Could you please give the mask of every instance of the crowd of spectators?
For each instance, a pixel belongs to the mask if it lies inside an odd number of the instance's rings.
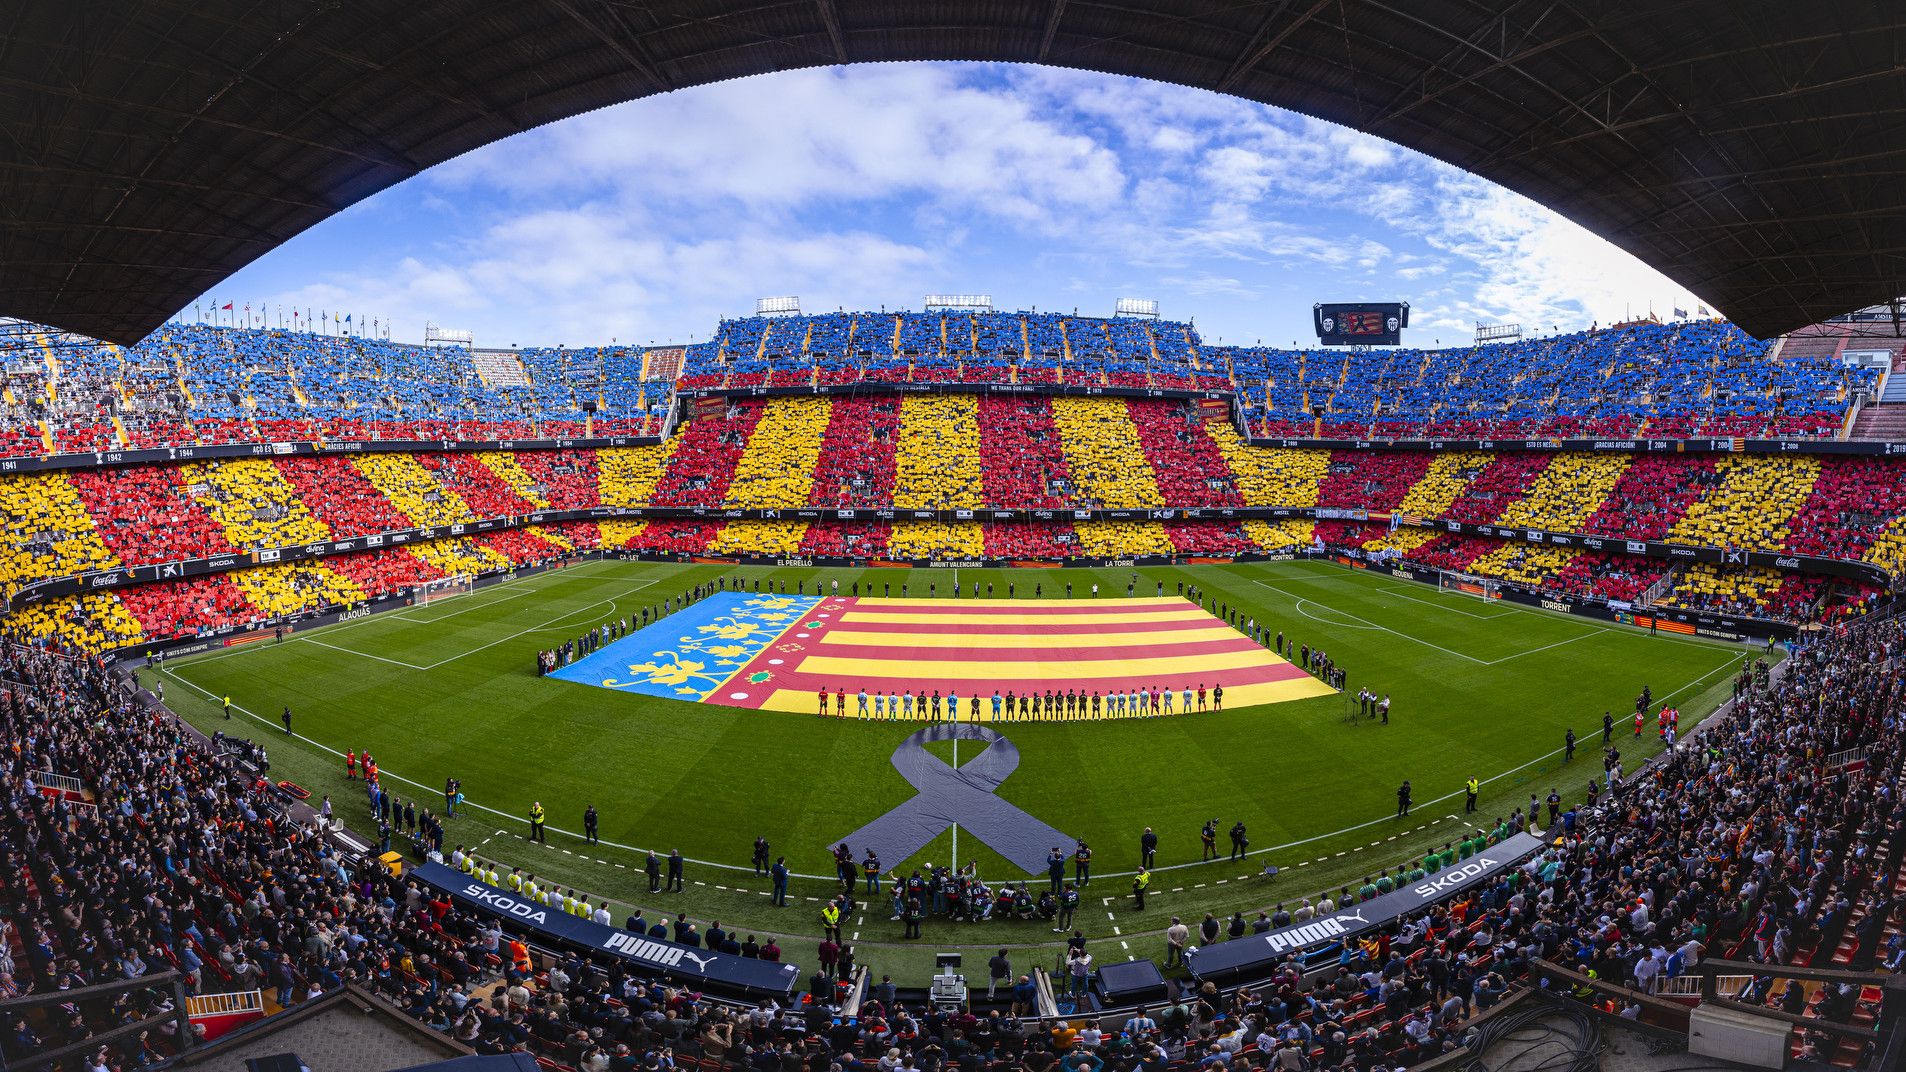
[[[841,312],[804,316],[754,317],[721,321],[710,341],[687,348],[680,383],[689,389],[767,385],[845,384],[859,382],[1074,384],[1092,386],[1229,388],[1232,379],[1228,365],[1205,358],[1194,327],[1182,322],[1037,313],[941,311],[913,312]]]
[[[852,396],[835,400],[827,420],[814,469],[809,504],[820,506],[884,507],[893,501],[902,404],[896,396]]]
[[[465,348],[421,346],[353,335],[169,324],[130,349],[55,335],[7,371],[14,401],[6,403],[0,449],[7,456],[144,447],[293,440],[549,438],[658,433],[675,398],[673,379],[645,380],[645,357],[639,348],[612,346],[477,353]]]
[[[895,480],[893,506],[905,509],[955,509],[985,506],[978,401],[976,396],[957,394],[906,395],[901,409],[900,438],[895,454]]]
[[[984,431],[979,440],[980,462],[987,505],[998,507],[1052,508],[1069,505],[1073,482],[1052,409],[1044,399],[1019,396],[984,396],[980,399],[978,419]]]
[[[1897,570],[1906,551],[1895,463],[1854,457],[1497,451],[1338,451],[1246,446],[1228,421],[1169,400],[952,394],[716,401],[663,445],[554,451],[386,452],[234,458],[0,476],[0,513],[17,537],[0,561],[0,584],[8,588],[91,570],[298,545],[405,528],[596,506],[1008,508],[1290,506],[1444,519],[1864,560]],[[1032,527],[906,522],[890,525],[691,523],[586,528],[578,544],[562,533],[435,541],[360,563],[342,559],[295,569],[260,567],[206,591],[144,593],[129,605],[107,594],[45,606],[11,627],[16,635],[133,639],[231,623],[234,612],[293,613],[382,594],[422,579],[503,569],[578,545],[656,552],[958,559],[1249,553],[1327,545],[1576,594],[1632,601],[1663,578],[1651,564],[1446,535],[1432,527],[1342,518],[1216,528],[1135,522],[1066,526],[1040,536]],[[1862,582],[1782,579],[1731,566],[1687,571],[1668,586],[1671,605],[1804,622],[1856,614],[1875,594]]]
[[[1054,397],[1050,401],[1054,424],[1059,432],[1071,480],[1077,490],[1079,505],[1101,508],[1142,508],[1163,506],[1167,502],[1125,402],[1121,399],[1098,397]]]
[[[1784,550],[1788,531],[1786,523],[1807,499],[1823,463],[1818,457],[1798,455],[1729,455],[1716,462],[1717,485],[1706,495],[1689,505],[1682,517],[1667,533],[1668,541],[1766,551]]]
[[[745,508],[795,508],[807,506],[813,491],[817,467],[831,411],[830,399],[812,396],[788,396],[769,400],[748,438],[746,449],[739,458],[724,501],[727,505]]]
[[[1670,324],[1641,323],[1500,344],[1439,349],[1381,348],[1362,350],[1205,347],[1206,361],[1230,367],[1251,429],[1269,437],[1311,435],[1313,407],[1323,406],[1323,434],[1336,437],[1546,438],[1550,437],[1837,436],[1856,391],[1876,385],[1875,370],[1845,367],[1827,354],[1782,355],[1720,320]]]
[[[1187,322],[1057,314],[931,311],[829,314],[722,321],[711,341],[686,348],[679,369],[681,387],[798,386],[862,382],[1022,383],[1236,390],[1253,433],[1276,436],[1308,435],[1318,406],[1325,435],[1356,438],[1437,435],[1492,438],[1564,436],[1837,435],[1856,392],[1873,387],[1876,374],[1800,348],[1784,355],[1719,321],[1627,325],[1502,345],[1365,351],[1206,346]],[[0,451],[7,455],[297,439],[515,439],[658,433],[675,401],[677,367],[625,346],[482,351],[297,331],[173,324],[131,349],[55,337],[6,373],[12,399],[0,417]]]

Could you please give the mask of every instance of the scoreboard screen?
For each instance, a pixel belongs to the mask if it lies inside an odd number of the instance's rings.
[[[1314,320],[1317,335],[1321,344],[1327,346],[1380,345],[1385,346],[1400,345],[1401,330],[1408,326],[1409,305],[1405,302],[1361,302],[1357,303],[1321,303],[1314,306]]]

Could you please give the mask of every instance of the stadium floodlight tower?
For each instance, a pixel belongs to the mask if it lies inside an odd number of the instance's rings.
[[[798,296],[758,297],[755,306],[755,316],[760,317],[778,317],[803,315]]]
[[[1486,324],[1476,321],[1474,341],[1475,345],[1500,344],[1520,341],[1523,336],[1523,330],[1520,324]]]
[[[424,335],[424,346],[429,347],[460,346],[465,348],[474,349],[473,331],[466,329],[453,329],[441,327],[433,322],[427,322]]]
[[[994,306],[992,296],[985,294],[929,294],[924,296],[923,305],[925,311],[956,310],[993,311]]]
[[[1117,298],[1115,305],[1114,318],[1137,317],[1156,319],[1159,315],[1159,302],[1154,299],[1128,298]]]

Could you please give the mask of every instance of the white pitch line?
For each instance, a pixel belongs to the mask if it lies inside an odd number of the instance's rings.
[[[374,660],[417,671],[424,671],[431,668],[410,663],[327,643],[314,637],[293,637],[292,639],[346,654]]]
[[[1416,602],[1436,609],[1443,610],[1483,620],[1492,620],[1508,616],[1513,612],[1505,611],[1494,614],[1479,614],[1465,608],[1424,599],[1397,587],[1376,585],[1371,586],[1372,590]]]
[[[1382,631],[1405,640],[1481,665],[1491,665],[1486,661],[1464,653],[1452,650],[1414,636],[1371,621],[1349,612],[1325,606],[1265,581],[1260,580],[1256,583],[1297,600],[1301,612],[1301,604],[1308,602],[1320,609],[1352,619],[1363,627]],[[1324,623],[1333,624],[1343,627],[1343,623]],[[1358,626],[1347,626],[1354,629]]]
[[[612,610],[618,609],[617,602],[620,598],[655,584],[656,580],[649,580],[622,591],[612,598],[603,600],[550,619],[538,625],[526,628],[429,665],[420,669],[431,670],[465,658],[505,642],[527,634],[546,630],[567,619],[590,612],[606,604]]]
[[[1540,647],[1521,652],[1493,661],[1486,665],[1497,665],[1526,656],[1550,650],[1588,638],[1596,634],[1588,633],[1583,633],[1570,638]]]

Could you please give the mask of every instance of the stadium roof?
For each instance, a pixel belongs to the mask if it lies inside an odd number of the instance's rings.
[[[1141,76],[1279,105],[1391,139],[1514,189],[1611,239],[1763,337],[1906,292],[1906,8],[1882,3],[1787,4],[1708,0],[1517,2],[1513,0],[1209,0],[908,0],[432,0],[101,0],[15,4],[0,27],[0,312],[129,343],[244,265],[340,209],[437,163],[515,132],[615,102],[759,72],[848,62],[927,59],[1026,61]]]

